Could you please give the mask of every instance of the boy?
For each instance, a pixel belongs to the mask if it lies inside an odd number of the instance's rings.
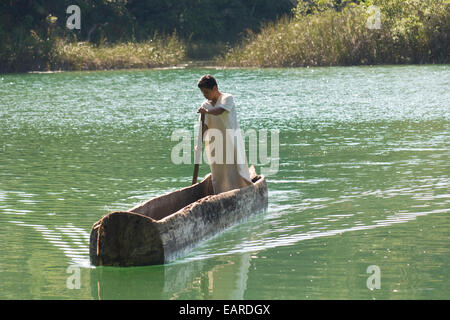
[[[205,129],[207,133],[205,146],[211,169],[214,192],[216,194],[234,189],[241,188],[251,184],[248,167],[246,163],[245,150],[243,141],[237,120],[237,115],[235,105],[231,94],[223,93],[218,90],[217,82],[214,77],[208,74],[203,76],[198,82],[198,86],[206,99],[207,99],[196,112],[205,114]]]

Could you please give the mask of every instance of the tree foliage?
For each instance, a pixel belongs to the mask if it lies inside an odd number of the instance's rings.
[[[395,64],[402,63],[448,63],[450,59],[450,0],[376,0],[354,1],[310,0],[298,2],[293,19],[280,19],[276,24],[269,24],[258,34],[231,49],[219,63],[230,66],[287,67],[327,65]],[[378,23],[373,23],[373,19],[378,19]]]
[[[332,62],[338,55],[329,53],[338,50],[346,64],[348,59],[345,53],[348,48],[356,58],[356,41],[360,41],[362,54],[365,58],[368,46],[376,46],[372,50],[374,57],[363,61],[384,61],[386,57],[391,61],[448,61],[449,25],[448,13],[450,0],[254,0],[1,0],[0,5],[0,71],[6,72],[36,69],[49,69],[56,53],[55,45],[62,42],[88,42],[92,45],[103,46],[116,43],[143,42],[175,35],[184,43],[188,54],[195,51],[208,55],[214,54],[214,42],[221,52],[228,43],[232,45],[243,38],[251,38],[253,34],[260,34],[261,45],[272,38],[267,30],[274,30],[274,38],[286,50],[276,53],[279,48],[273,45],[261,46],[269,64],[279,60],[291,50],[293,56],[299,56],[298,50],[311,46],[313,51],[319,43],[335,49],[322,52],[322,56],[328,53]],[[354,28],[366,18],[365,8],[372,5],[378,6],[382,12],[382,31],[369,32],[363,28]],[[69,30],[66,26],[68,15],[65,10],[71,5],[78,5],[81,10],[81,30]],[[302,48],[298,45],[302,36],[294,29],[303,24],[311,33]],[[283,17],[292,16],[288,24]],[[287,59],[285,64],[298,65]],[[352,58],[351,63],[362,59]],[[281,27],[266,28],[277,24]]]
[[[87,41],[93,44],[100,45],[115,43],[148,41],[158,35],[162,38],[175,34],[187,42],[221,43],[234,41],[249,29],[256,32],[263,22],[273,20],[282,15],[290,13],[293,6],[291,0],[274,1],[270,0],[1,0],[0,8],[0,71],[23,70],[48,68],[47,64],[52,58],[52,50],[58,38],[67,41]],[[81,30],[69,30],[66,26],[68,15],[65,10],[71,5],[78,5],[81,10]]]
[[[5,0],[0,3],[0,31],[7,32],[13,29],[33,30],[40,35],[45,35],[48,30],[48,23],[47,19],[49,15],[57,18],[54,28],[59,36],[69,37],[75,35],[78,40],[86,40],[90,31],[97,26],[96,33],[101,34],[105,40],[111,42],[137,39],[144,40],[152,38],[155,33],[164,34],[171,34],[176,30],[177,34],[186,39],[216,41],[231,41],[236,39],[240,33],[249,28],[254,30],[258,29],[262,22],[268,21],[289,13],[293,6],[290,0],[275,1],[269,0]],[[80,31],[69,32],[65,27],[67,17],[66,8],[70,5],[79,5],[82,15],[82,27]]]

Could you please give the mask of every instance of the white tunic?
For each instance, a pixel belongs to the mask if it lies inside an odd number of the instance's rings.
[[[205,114],[205,123],[208,128],[206,136],[206,152],[211,169],[214,192],[216,194],[234,189],[241,188],[251,184],[248,167],[246,162],[245,147],[238,123],[237,118],[237,114],[232,94],[222,93],[214,106],[208,99],[201,106],[208,110],[214,109],[219,107],[225,110],[221,115],[211,115]]]

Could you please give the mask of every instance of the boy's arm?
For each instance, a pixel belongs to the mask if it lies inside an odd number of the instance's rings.
[[[226,110],[220,107],[217,107],[209,110],[203,107],[200,107],[197,112],[200,113],[204,113],[210,115],[218,115],[222,114]]]
[[[209,110],[203,107],[200,107],[197,112],[197,113],[201,113],[211,115],[218,115],[222,114],[226,110],[220,107],[219,107],[212,109]],[[206,124],[207,123],[203,123],[203,128],[202,133],[203,137],[205,133],[208,129],[208,128]]]

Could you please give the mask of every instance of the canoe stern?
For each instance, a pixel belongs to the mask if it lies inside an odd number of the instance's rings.
[[[128,212],[111,212],[95,223],[91,230],[90,241],[90,259],[92,264],[96,266],[106,265],[109,266],[132,266],[162,264],[164,261],[164,251],[159,233],[155,226],[155,220],[139,214]]]

